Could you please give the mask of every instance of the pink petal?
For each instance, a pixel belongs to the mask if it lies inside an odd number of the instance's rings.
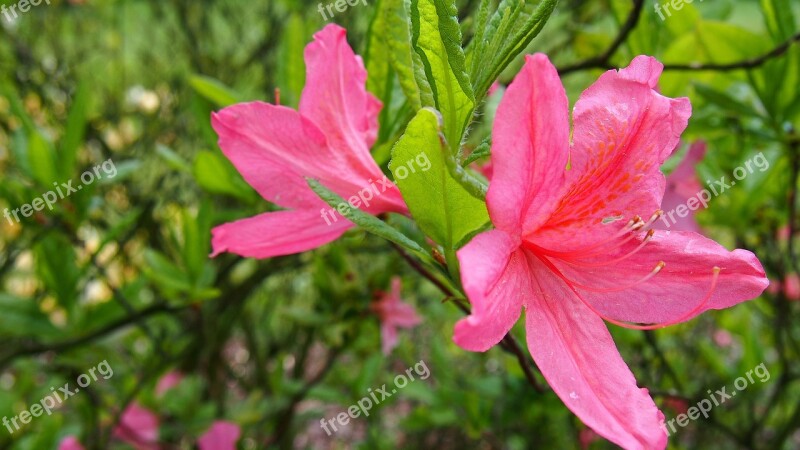
[[[155,391],[157,396],[161,396],[167,391],[176,386],[182,381],[184,377],[183,374],[177,371],[170,371],[161,377],[156,386],[156,390]]]
[[[159,430],[159,419],[155,414],[134,402],[128,406],[121,416],[119,423],[112,433],[115,437],[131,445],[138,450],[155,450],[159,447],[157,445]]]
[[[219,144],[224,153],[246,180],[252,186],[266,199],[286,208],[319,208],[323,203],[307,185],[306,177],[318,179],[321,183],[346,199],[383,178],[383,174],[373,160],[370,170],[361,169],[355,149],[336,149],[328,145],[327,137],[313,122],[291,109],[260,102],[238,104],[226,108],[212,116],[212,124],[219,136]],[[399,192],[394,186],[384,192],[382,185],[379,193],[365,210],[369,212],[405,211]]]
[[[313,249],[339,238],[348,229],[354,225],[338,213],[334,216],[328,213],[330,208],[320,201],[322,207],[317,209],[304,209],[293,211],[280,211],[264,213],[256,216],[215,227],[212,231],[213,256],[225,252],[231,252],[245,257],[266,258],[297,253]],[[321,210],[326,212],[327,221],[323,218]]]
[[[667,441],[666,433],[659,427],[664,418],[645,389],[639,389],[632,373],[621,357],[603,321],[571,295],[569,291],[541,265],[537,265],[534,274],[541,293],[532,297],[528,303],[526,318],[527,341],[529,350],[545,379],[569,409],[597,433],[626,449],[665,449]]]
[[[627,69],[607,72],[582,94],[573,111],[574,130],[570,161],[571,169],[567,176],[567,189],[557,209],[543,229],[538,231],[533,239],[546,248],[562,250],[576,249],[604,239],[618,231],[621,225],[603,225],[603,220],[612,217],[623,217],[617,224],[624,224],[635,215],[640,215],[646,220],[660,207],[666,181],[658,168],[677,145],[691,113],[691,108],[688,98],[670,99],[659,94],[654,88],[663,66],[652,57],[638,56]]]
[[[657,231],[649,242],[633,255],[617,262],[615,260],[634,251],[642,239],[637,239],[624,245],[618,249],[584,261],[605,264],[599,267],[582,267],[555,260],[554,263],[567,278],[591,289],[615,290],[628,286],[632,288],[610,292],[594,292],[578,287],[578,291],[584,299],[605,315],[615,320],[639,323],[670,323],[682,319],[700,305],[711,290],[714,266],[722,269],[712,295],[708,301],[690,316],[694,317],[706,310],[727,308],[760,295],[768,285],[762,266],[756,257],[749,251],[738,249],[731,252],[712,240],[692,232]],[[660,261],[667,263],[657,274],[645,282],[637,284],[655,268]]]
[[[459,321],[455,327],[454,342],[468,351],[485,351],[501,341],[520,316],[524,295],[529,294],[531,289],[526,259],[519,247],[519,240],[500,230],[491,230],[477,236],[458,252],[464,288],[472,305],[471,315]]]
[[[79,441],[75,436],[66,436],[59,444],[58,450],[84,450],[84,448]]]
[[[417,314],[413,306],[403,302],[400,296],[402,281],[400,277],[396,276],[391,279],[391,287],[390,292],[383,295],[378,301],[374,302],[371,306],[373,310],[378,316],[381,322],[381,327],[382,347],[383,353],[388,355],[398,343],[397,328],[412,328],[420,323],[421,319]]]
[[[209,429],[198,439],[198,445],[200,450],[235,450],[237,441],[240,439],[241,433],[240,427],[235,423],[223,421],[215,421]]]
[[[661,208],[667,214],[681,205],[686,205],[690,198],[696,197],[703,188],[696,173],[696,165],[704,158],[707,146],[704,141],[698,141],[691,145],[684,158],[680,163],[666,179],[666,188]],[[662,216],[662,220],[655,221],[654,228],[669,229],[677,231],[692,231],[700,233],[700,228],[694,217],[695,212],[690,210],[686,216],[682,218],[673,213],[672,218]]]
[[[795,273],[789,273],[784,280],[783,287],[784,293],[789,300],[800,300],[800,277]]]
[[[381,344],[382,352],[385,356],[391,354],[392,350],[397,346],[399,338],[398,337],[397,328],[391,325],[392,324],[382,323],[380,328],[381,338]]]
[[[491,162],[493,168],[492,179],[487,195],[487,203],[492,221],[497,228],[512,233],[519,233],[520,228],[525,231],[538,227],[550,215],[558,200],[556,195],[561,189],[564,182],[569,148],[568,100],[556,70],[545,55],[537,54],[533,56],[527,56],[525,66],[509,87],[499,106],[494,124]]]
[[[381,103],[366,90],[367,73],[360,57],[356,55],[346,41],[346,30],[332,23],[314,35],[314,41],[306,47],[305,56],[307,70],[306,85],[303,91],[299,109],[300,113],[315,122],[326,135],[332,148],[354,160],[360,161],[360,169],[373,175],[377,166],[371,156],[369,150],[376,138],[378,129],[378,115],[382,107]]]

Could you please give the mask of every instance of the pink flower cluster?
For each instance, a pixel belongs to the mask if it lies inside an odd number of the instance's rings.
[[[123,412],[118,424],[113,431],[113,437],[128,444],[137,450],[159,450],[159,419],[156,414],[133,401]],[[234,450],[241,435],[240,427],[234,423],[225,421],[215,421],[207,431],[199,437],[197,444],[200,450]],[[179,384],[184,376],[178,372],[169,372],[160,379],[156,388],[156,394],[161,397],[165,392]],[[58,450],[85,450],[76,436],[67,436],[60,442]]]
[[[464,289],[473,307],[470,315],[455,325],[454,341],[465,350],[484,352],[500,342],[524,313],[528,349],[542,374],[563,403],[597,434],[627,449],[666,448],[667,436],[660,425],[664,417],[620,355],[604,322],[635,329],[654,329],[686,321],[707,310],[727,308],[760,295],[767,285],[764,270],[755,255],[745,250],[730,251],[686,226],[685,230],[657,231],[653,225],[661,217],[666,181],[659,168],[675,149],[692,113],[688,98],[668,99],[656,90],[663,65],[651,57],[637,56],[626,69],[607,71],[579,97],[570,117],[568,100],[556,69],[544,54],[531,55],[502,98],[493,127],[493,143],[487,205],[494,228],[478,235],[457,253]],[[381,103],[365,90],[366,70],[346,42],[344,30],[331,24],[318,33],[306,50],[307,82],[298,111],[261,102],[231,106],[214,115],[212,123],[220,137],[220,147],[245,178],[266,200],[287,209],[216,227],[213,233],[214,254],[228,251],[245,256],[263,258],[306,251],[335,240],[354,224],[347,221],[321,226],[316,214],[326,206],[308,187],[304,178],[312,177],[343,197],[384,175],[368,152],[375,140]],[[417,314],[399,303],[399,281],[393,281],[392,292],[373,308],[383,321],[384,352],[395,344],[395,327],[417,324]],[[393,187],[364,210],[369,214],[409,213],[399,192]]]

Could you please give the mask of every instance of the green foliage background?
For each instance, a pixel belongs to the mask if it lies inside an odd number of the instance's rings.
[[[0,449],[53,449],[66,434],[78,435],[88,448],[126,448],[109,437],[120,410],[134,399],[160,415],[163,448],[189,448],[215,418],[226,418],[243,426],[242,448],[578,448],[588,433],[552,392],[531,389],[516,358],[497,347],[484,354],[467,353],[451,342],[453,324],[463,314],[383,240],[359,230],[311,253],[260,261],[226,255],[209,259],[211,227],[271,209],[241,178],[219,151],[209,120],[211,111],[245,99],[274,101],[277,87],[282,105],[296,106],[304,83],[303,48],[324,24],[316,2],[291,0],[51,1],[9,23],[0,18],[0,208],[15,208],[111,157],[120,172],[17,224],[0,223],[0,416],[11,416],[106,358],[115,376],[89,388],[51,416],[40,417],[12,436],[0,428]],[[698,168],[701,180],[716,180],[761,151],[771,164],[768,172],[756,172],[716,199],[697,217],[707,234],[728,246],[754,250],[774,281],[800,270],[795,240],[800,143],[800,3],[788,0],[718,0],[688,4],[662,22],[650,2],[561,0],[539,36],[530,41],[534,28],[514,27],[515,39],[497,38],[490,48],[467,47],[463,67],[449,58],[454,50],[423,29],[417,48],[449,69],[435,75],[440,82],[452,75],[460,108],[446,115],[445,134],[456,152],[477,148],[488,136],[497,98],[482,101],[507,46],[521,42],[528,52],[546,52],[561,70],[571,103],[605,68],[625,66],[636,54],[652,54],[668,66],[659,88],[666,96],[689,96],[694,112],[684,141],[706,140],[710,151]],[[754,385],[671,437],[670,448],[800,448],[800,304],[779,291],[729,310],[709,313],[689,323],[650,333],[611,328],[620,350],[642,386],[647,387],[669,419],[677,415],[675,403],[695,403],[763,362],[772,378]],[[427,81],[404,71],[402,42],[391,40],[405,25],[391,0],[368,0],[334,16],[370,70],[369,88],[386,103],[379,140],[372,154],[387,168],[391,147],[420,107],[438,105]],[[379,329],[368,305],[396,273],[404,279],[404,296],[425,317],[422,325],[401,335],[401,344],[388,358],[380,354]],[[420,360],[426,361],[432,377],[415,382],[331,438],[318,427],[321,417],[331,417]],[[440,24],[469,44],[482,22],[480,0],[457,1],[458,20]],[[159,400],[153,385],[168,369],[187,373],[188,380]],[[422,244],[424,236],[412,221],[391,216],[389,224]],[[523,62],[513,51],[499,81],[509,83]],[[459,146],[460,130],[472,107],[477,111],[468,140]],[[614,448],[597,439],[589,448]],[[536,3],[529,2],[521,17],[531,14]]]

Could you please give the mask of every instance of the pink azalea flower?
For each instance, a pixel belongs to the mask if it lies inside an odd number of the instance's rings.
[[[134,402],[128,406],[122,415],[119,423],[112,434],[117,438],[131,445],[138,450],[158,450],[159,419],[154,413],[144,408],[139,404]]]
[[[697,196],[703,187],[696,173],[695,167],[705,156],[707,146],[704,141],[697,141],[691,145],[683,160],[666,179],[666,188],[661,207],[662,211],[672,211],[680,205],[686,205],[689,199]],[[663,218],[654,224],[654,228],[663,229],[669,229],[677,231],[693,231],[700,234],[701,230],[695,219],[695,210],[689,210],[688,214],[682,218],[676,214],[672,216],[676,223],[672,223],[671,219]],[[665,221],[669,226],[664,226]]]
[[[162,376],[157,383],[155,392],[157,396],[161,396],[167,391],[178,385],[184,378],[183,374],[177,371],[170,371]]]
[[[198,443],[200,450],[235,450],[237,442],[241,435],[240,427],[235,423],[223,421],[215,421],[209,429],[199,438]]]
[[[334,213],[308,186],[305,177],[315,178],[348,201],[363,191],[364,202],[359,208],[371,214],[390,212],[406,213],[407,209],[396,186],[387,179],[369,153],[378,133],[378,115],[383,105],[364,88],[367,75],[360,57],[355,55],[347,43],[345,30],[335,25],[328,25],[314,36],[314,41],[305,48],[307,77],[298,112],[286,107],[259,102],[243,103],[226,108],[212,116],[212,125],[218,134],[221,149],[248,182],[261,196],[287,210],[270,212],[217,227],[213,231],[213,254],[231,252],[248,257],[265,258],[307,251],[335,240],[354,225],[338,213]]]
[[[793,301],[800,300],[800,277],[795,273],[790,273],[786,275],[786,276],[782,285],[784,293],[788,299]]]
[[[377,301],[371,305],[372,309],[380,319],[381,325],[382,349],[383,353],[387,355],[391,353],[392,349],[396,347],[398,341],[397,328],[411,328],[417,325],[421,322],[421,318],[417,315],[413,306],[402,302],[400,295],[402,283],[400,277],[393,277],[391,281],[391,291],[385,294]]]
[[[668,437],[660,425],[664,418],[645,389],[638,388],[634,376],[621,357],[602,319],[630,328],[649,329],[685,321],[706,310],[726,308],[759,295],[768,284],[762,266],[753,254],[744,250],[729,251],[713,241],[693,232],[648,230],[658,217],[666,179],[658,168],[676,146],[692,112],[688,99],[669,99],[654,90],[663,66],[651,57],[637,56],[627,69],[607,72],[582,94],[573,111],[574,129],[571,143],[568,100],[555,68],[544,54],[530,55],[499,107],[493,130],[493,176],[486,199],[494,229],[480,234],[458,252],[464,288],[473,306],[471,315],[457,323],[453,341],[467,350],[484,352],[502,340],[525,308],[528,349],[545,379],[570,410],[600,435],[627,449],[664,448]],[[656,324],[638,326],[625,323]],[[606,220],[622,216],[624,220]]]
[[[75,436],[66,436],[59,444],[58,450],[84,450],[84,448],[79,441]]]

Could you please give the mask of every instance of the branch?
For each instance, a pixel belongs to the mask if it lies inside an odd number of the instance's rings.
[[[668,64],[664,66],[664,70],[683,71],[729,71],[741,69],[750,69],[758,67],[770,60],[783,54],[795,43],[800,41],[800,32],[782,44],[770,51],[758,57],[737,62],[721,64],[716,64],[712,63],[706,64],[700,63],[678,64]]]
[[[607,69],[611,69],[610,59],[624,42],[636,26],[641,16],[644,0],[633,0],[633,7],[626,20],[612,43],[605,52],[599,55],[571,65],[558,69],[558,74],[563,75],[577,71],[596,68]]]
[[[132,315],[130,315],[111,323],[96,331],[83,336],[66,340],[61,342],[44,344],[39,343],[35,343],[15,349],[0,360],[0,368],[3,368],[16,358],[24,356],[31,356],[50,351],[59,352],[68,350],[109,334],[117,330],[128,326],[150,316],[163,313],[172,313],[184,309],[181,307],[171,307],[165,304],[159,304],[151,306]]]
[[[514,355],[524,373],[527,380],[538,393],[542,393],[547,390],[537,381],[531,368],[531,364],[510,330],[500,342],[501,347],[507,352]],[[390,243],[413,268],[436,286],[446,295],[450,297],[460,297],[459,293],[453,291],[444,285],[424,267],[394,243]],[[469,316],[470,311],[465,305],[458,301],[452,302],[463,312]]]

